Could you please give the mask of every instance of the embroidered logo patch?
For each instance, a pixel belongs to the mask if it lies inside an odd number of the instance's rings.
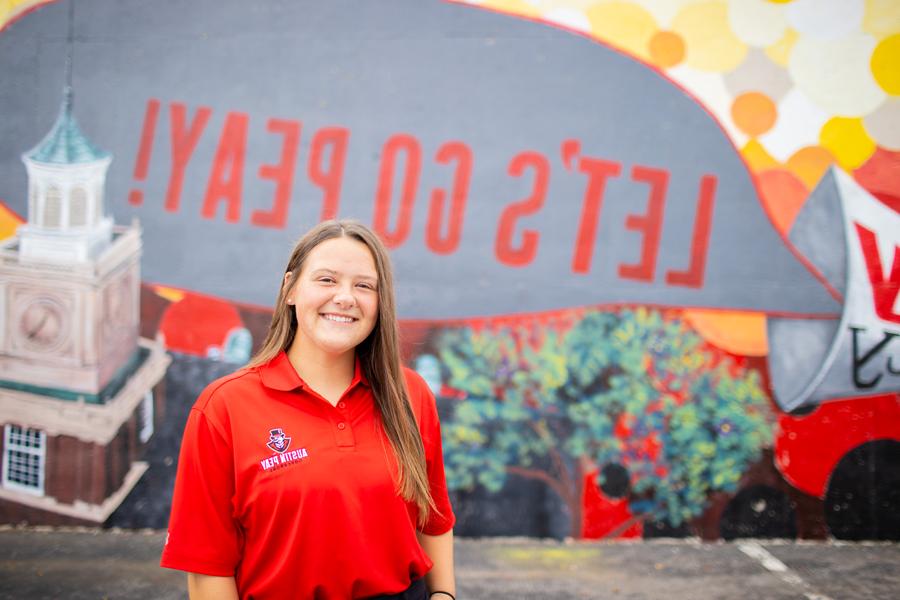
[[[283,453],[288,450],[292,438],[285,435],[282,428],[272,428],[270,432],[269,442],[267,443],[267,447],[276,452]]]
[[[274,428],[269,430],[269,440],[266,446],[276,453],[260,461],[261,470],[267,471],[285,466],[300,461],[308,456],[308,451],[304,448],[289,450],[292,438],[284,433],[283,428]]]

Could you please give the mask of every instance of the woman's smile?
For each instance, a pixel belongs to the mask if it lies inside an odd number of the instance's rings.
[[[332,313],[322,313],[321,316],[325,319],[332,322],[344,324],[351,324],[357,322],[359,319],[350,316]]]

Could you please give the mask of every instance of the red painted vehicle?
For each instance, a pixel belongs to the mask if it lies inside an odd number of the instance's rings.
[[[900,520],[895,511],[900,494],[900,394],[885,394],[876,396],[830,401],[816,407],[806,414],[782,414],[779,418],[774,445],[776,467],[790,484],[799,490],[824,501],[824,517],[830,533],[836,537],[847,539],[896,539],[900,531]]]

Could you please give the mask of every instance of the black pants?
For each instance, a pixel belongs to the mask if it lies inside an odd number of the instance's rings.
[[[427,600],[427,590],[424,579],[418,579],[411,584],[406,590],[396,594],[382,595],[370,598],[372,600]]]

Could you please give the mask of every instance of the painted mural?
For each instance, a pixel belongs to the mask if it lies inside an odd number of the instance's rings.
[[[675,536],[900,539],[900,5],[890,0],[634,0],[520,0],[291,3],[250,7],[238,2],[24,2],[0,3],[0,68],[9,91],[0,97],[0,238],[0,419],[4,425],[0,521],[165,528],[181,430],[189,407],[205,383],[244,364],[265,333],[282,263],[294,239],[315,222],[335,216],[358,218],[377,229],[395,260],[405,360],[422,374],[438,398],[448,479],[458,517],[457,534],[595,538]]]

